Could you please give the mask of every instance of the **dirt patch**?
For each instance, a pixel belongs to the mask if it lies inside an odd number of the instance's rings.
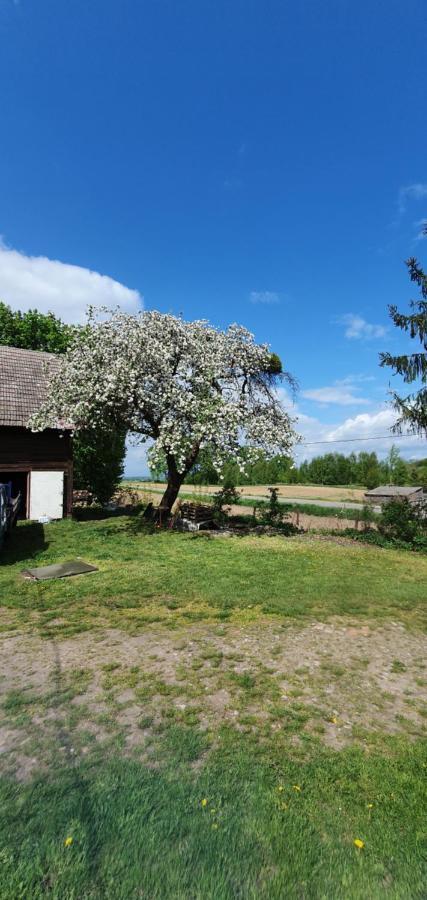
[[[338,749],[355,740],[363,742],[369,733],[401,733],[415,737],[426,733],[427,690],[426,637],[395,623],[382,626],[338,619],[327,623],[313,622],[306,627],[263,621],[254,625],[191,626],[179,634],[150,631],[134,636],[111,630],[96,639],[90,634],[58,643],[20,634],[0,639],[0,768],[10,767],[11,759],[22,774],[32,770],[51,742],[68,752],[66,743],[76,753],[87,752],[87,737],[97,742],[117,739],[123,752],[145,749],[160,723],[174,721],[213,731],[224,721],[241,729],[270,728],[272,732],[282,730],[295,740],[303,731]]]

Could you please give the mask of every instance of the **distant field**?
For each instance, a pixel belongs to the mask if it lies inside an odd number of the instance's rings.
[[[340,502],[364,502],[364,488],[322,486],[318,485],[277,485],[280,498],[321,500]],[[253,497],[268,497],[268,485],[248,485],[237,488],[246,496]],[[210,486],[191,485],[187,484],[182,487],[183,492],[193,491],[201,494],[214,492],[219,489],[217,485]],[[164,489],[164,485],[160,483],[148,482],[132,482],[133,486],[141,485],[147,489],[160,490]]]

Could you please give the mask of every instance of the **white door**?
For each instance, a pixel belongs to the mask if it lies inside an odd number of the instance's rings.
[[[63,518],[64,471],[32,471],[30,477],[30,511],[29,518],[35,520],[45,517],[53,519]]]

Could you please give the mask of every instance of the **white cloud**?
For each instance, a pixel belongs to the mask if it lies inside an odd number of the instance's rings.
[[[419,200],[427,197],[427,183],[422,183],[418,182],[400,188],[399,193],[399,212],[402,216],[406,211],[408,200]]]
[[[90,304],[94,306],[121,307],[125,312],[135,313],[141,309],[143,300],[141,294],[136,290],[131,289],[110,277],[82,267],[43,257],[32,257],[10,248],[0,241],[0,299],[15,309],[24,311],[35,308],[44,313],[51,311],[68,323],[77,323],[84,320],[86,307]]]
[[[385,337],[387,331],[387,327],[380,325],[370,323],[360,316],[352,313],[348,313],[340,317],[335,321],[346,326],[345,336],[350,339],[368,340]]]
[[[334,381],[332,385],[305,390],[301,392],[301,396],[306,399],[312,400],[322,405],[327,405],[332,404],[344,406],[351,405],[365,405],[370,403],[369,398],[359,396],[360,389],[359,385],[367,382],[376,381],[373,375],[360,374],[350,375],[342,379]]]
[[[370,401],[365,398],[358,396],[351,387],[345,387],[345,383],[336,382],[335,385],[316,388],[302,391],[302,397],[312,400],[323,405],[333,404],[340,405],[365,405]]]
[[[302,413],[285,388],[280,388],[278,392],[283,405],[296,420],[294,426],[297,433],[301,435],[302,441],[295,449],[295,456],[298,462],[311,459],[328,452],[338,452],[346,455],[352,452],[375,451],[380,458],[385,457],[394,441],[404,459],[427,457],[427,447],[425,439],[414,435],[397,436],[392,433],[391,429],[396,420],[396,414],[392,407],[384,405],[372,411],[345,418],[340,422],[333,424],[322,422],[319,418]]]
[[[261,304],[270,305],[277,304],[280,302],[279,293],[272,291],[252,291],[250,294],[250,302],[254,304]]]
[[[311,417],[299,415],[296,429],[303,435],[303,442],[297,452],[298,460],[307,459],[329,452],[338,452],[346,455],[352,452],[375,451],[379,457],[385,457],[394,441],[402,456],[406,458],[426,457],[426,440],[413,435],[396,436],[390,431],[396,420],[396,415],[393,409],[387,406],[368,413],[362,413],[331,426]]]
[[[373,435],[377,436],[386,434],[392,427],[396,419],[396,415],[391,407],[383,407],[379,411],[372,413],[361,413],[353,417],[348,418],[342,423],[330,430],[328,434],[329,440],[341,440],[355,438],[372,438]]]

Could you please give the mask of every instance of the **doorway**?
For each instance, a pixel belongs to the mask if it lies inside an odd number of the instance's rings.
[[[0,471],[0,482],[7,485],[11,482],[11,495],[13,499],[20,494],[21,498],[18,513],[18,519],[26,519],[28,516],[28,472],[16,471],[9,471]]]

